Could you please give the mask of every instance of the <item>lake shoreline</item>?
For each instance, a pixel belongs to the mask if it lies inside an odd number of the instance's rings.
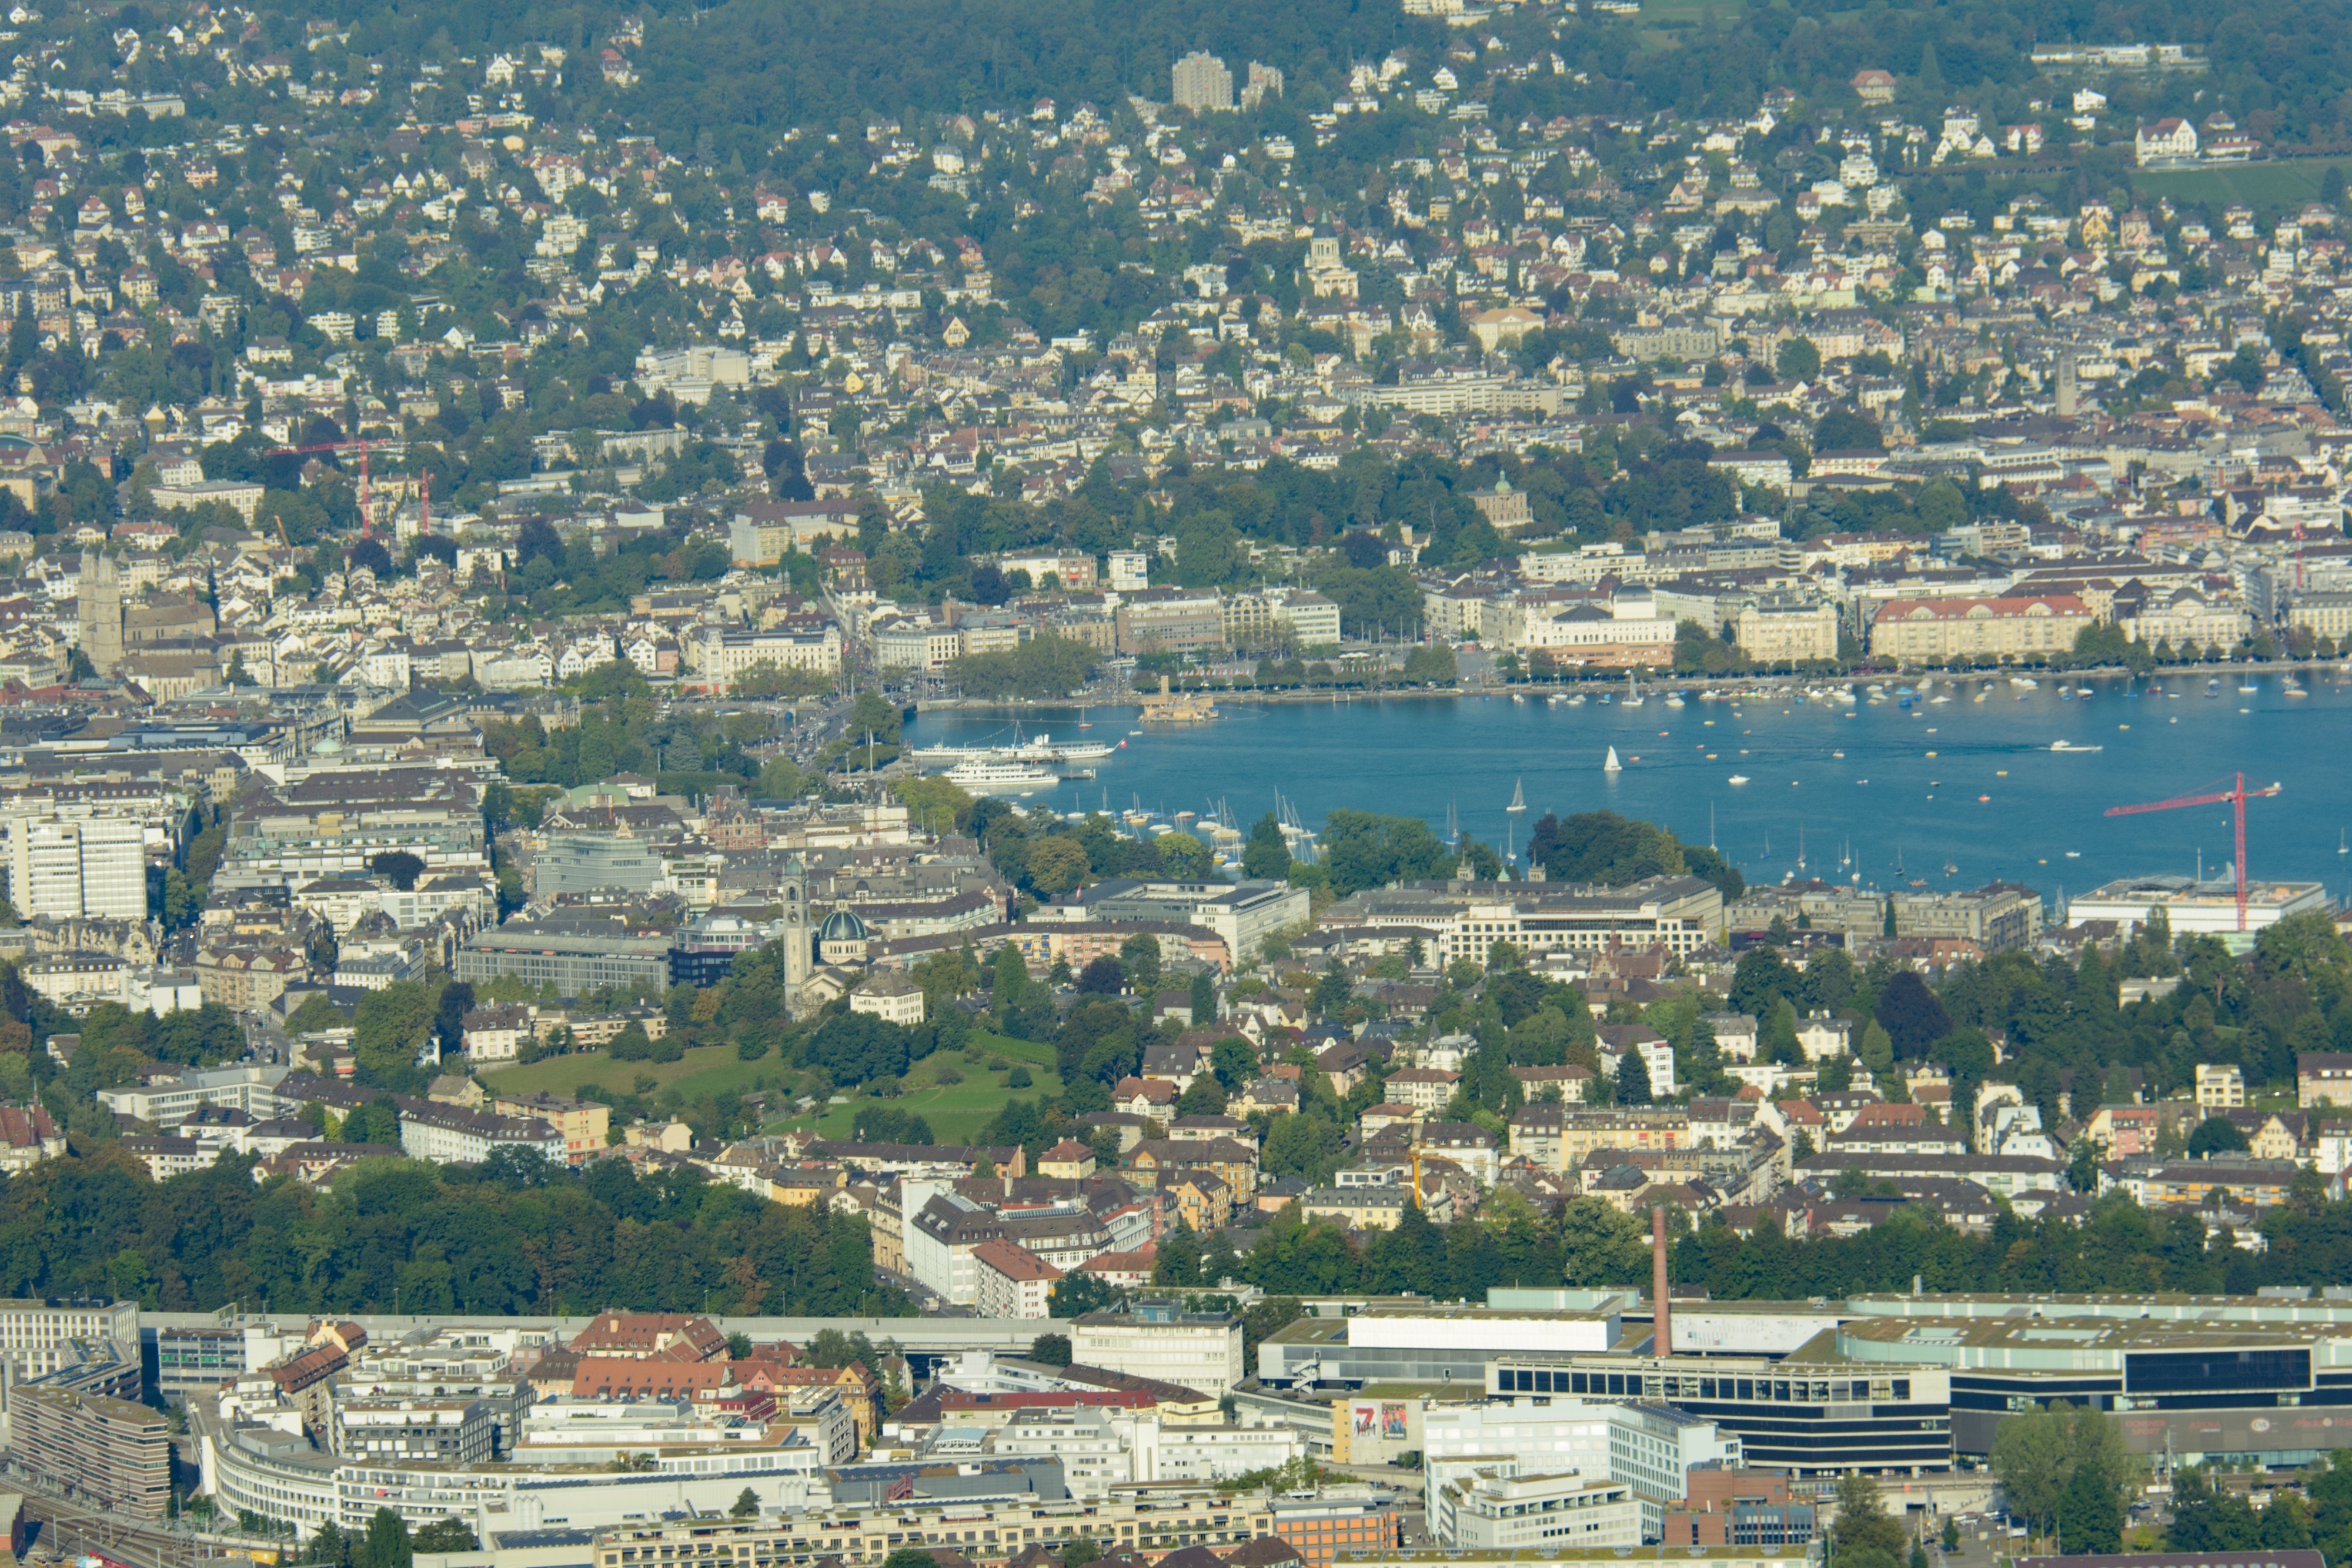
[[[1115,743],[1092,777],[1036,792],[1027,803],[1062,812],[1143,810],[1162,829],[1184,812],[1244,828],[1270,809],[1291,811],[1313,828],[1340,809],[1412,817],[1510,852],[1543,815],[1610,810],[1717,847],[1752,881],[1809,875],[1887,885],[1927,876],[1943,888],[2018,881],[2049,894],[2130,876],[2210,874],[2234,856],[2231,813],[2199,810],[2107,818],[2107,808],[2189,794],[2236,774],[2285,784],[2291,803],[2250,810],[2248,850],[2258,875],[2319,882],[2342,897],[2352,852],[2338,857],[2338,827],[2352,832],[2352,800],[2333,760],[2352,751],[2352,676],[2336,662],[2168,666],[2148,680],[2117,679],[2125,671],[2034,672],[2035,686],[2011,686],[2002,669],[1897,696],[1892,678],[1879,701],[1867,700],[1861,677],[1646,683],[1643,706],[1592,701],[1607,688],[1587,683],[1580,706],[1546,702],[1580,685],[1400,691],[1217,694],[1220,723],[1144,727],[1132,706],[1107,702],[941,705],[908,723],[913,744],[1002,744],[1017,720],[1024,731]],[[1523,786],[1526,812],[1505,810]]]
[[[1929,681],[2002,680],[2021,675],[2042,682],[2141,678],[2126,666],[2100,666],[2058,671],[2029,666],[2006,665],[1958,671],[1932,669],[1900,674],[1862,673],[1804,674],[1649,674],[1648,694],[1677,692],[1688,697],[1702,690],[1717,690],[1726,700],[1777,695],[1830,685],[1912,685]],[[1555,695],[1580,695],[1621,689],[1622,671],[1613,679],[1597,674],[1574,679],[1500,681],[1486,684],[1369,689],[1347,687],[1263,690],[1248,686],[1186,686],[1232,706],[1340,706],[1358,703],[1438,702],[1516,696],[1532,700]],[[1140,708],[1143,693],[1106,693],[1098,701],[1072,698],[920,698],[911,706],[916,714],[1015,715]],[[2151,668],[2145,678],[2154,681],[2200,675],[2218,680],[2224,673],[2291,674],[2352,669],[2352,658],[2167,664]]]

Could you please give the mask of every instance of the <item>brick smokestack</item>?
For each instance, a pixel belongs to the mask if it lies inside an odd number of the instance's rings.
[[[1654,1354],[1664,1356],[1672,1354],[1670,1291],[1667,1252],[1665,1211],[1662,1205],[1652,1209],[1653,1233],[1653,1287],[1654,1313]]]

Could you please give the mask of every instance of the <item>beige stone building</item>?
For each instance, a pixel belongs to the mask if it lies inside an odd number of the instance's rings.
[[[1881,608],[1873,622],[1870,651],[1874,655],[1908,662],[1989,657],[2005,660],[2033,660],[2072,651],[2081,632],[2094,623],[2095,616],[2082,600],[2071,594],[2032,597],[1895,600]]]
[[[1768,664],[1835,659],[1838,653],[1838,617],[1834,605],[1790,600],[1766,599],[1745,605],[1736,622],[1735,637],[1741,651],[1753,661]]]

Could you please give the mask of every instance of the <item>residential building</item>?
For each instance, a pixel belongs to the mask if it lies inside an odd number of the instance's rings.
[[[1220,58],[1196,50],[1176,60],[1171,71],[1173,101],[1179,108],[1200,112],[1233,110],[1234,104],[1233,74]]]
[[[170,1419],[161,1411],[127,1400],[60,1389],[18,1386],[8,1400],[12,1451],[29,1479],[49,1490],[71,1493],[86,1506],[131,1521],[161,1521],[171,1498]]]
[[[2247,1104],[2246,1085],[2242,1069],[2234,1063],[2200,1062],[2195,1069],[2195,1098],[2200,1108],[2209,1113],[2242,1108]]]
[[[2330,1052],[2312,1052],[2300,1055],[2297,1060],[2298,1104],[2306,1110],[2325,1106],[2352,1107],[2352,1053]]]
[[[496,1151],[510,1147],[534,1154],[552,1163],[564,1163],[570,1156],[564,1132],[548,1122],[529,1117],[509,1116],[410,1099],[402,1104],[399,1116],[403,1150],[408,1156],[437,1164],[480,1164]]]
[[[609,1145],[610,1108],[601,1102],[541,1092],[498,1096],[488,1108],[499,1117],[542,1122],[562,1134],[567,1158],[575,1164],[592,1157]]]
[[[985,1318],[1046,1319],[1051,1316],[1051,1298],[1054,1285],[1064,1274],[1013,1240],[998,1238],[982,1242],[973,1249],[974,1304],[979,1316]]]
[[[872,1014],[892,1023],[911,1027],[923,1022],[927,998],[921,986],[905,974],[887,971],[870,974],[849,993],[848,1003],[852,1011]]]

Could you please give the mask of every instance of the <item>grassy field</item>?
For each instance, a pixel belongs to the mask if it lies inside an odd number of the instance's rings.
[[[1719,25],[1727,26],[1747,8],[1743,0],[1641,0],[1641,19],[1646,22],[1671,20],[1698,23],[1708,11],[1714,12]]]
[[[2286,161],[2183,171],[2134,172],[2133,183],[2149,196],[2167,196],[2178,204],[2223,204],[2239,201],[2259,211],[2295,208],[2318,198],[2322,181],[2330,165],[2343,167],[2352,174],[2352,157]]]
[[[964,1143],[994,1118],[1007,1099],[1058,1095],[1062,1088],[1051,1046],[977,1031],[971,1038],[979,1058],[969,1061],[961,1052],[937,1053],[914,1065],[905,1080],[905,1093],[891,1104],[924,1116],[940,1144]],[[617,1061],[601,1051],[560,1056],[481,1076],[485,1087],[491,1094],[549,1092],[573,1097],[589,1083],[624,1093],[656,1093],[675,1086],[689,1102],[707,1094],[763,1088],[797,1091],[803,1076],[772,1055],[749,1063],[739,1060],[731,1045],[690,1049],[677,1062]],[[767,1130],[813,1126],[829,1137],[848,1138],[858,1106],[870,1101],[854,1094],[847,1103],[829,1104],[811,1114],[773,1120]],[[1026,1066],[1034,1081],[1026,1089],[1009,1089],[1003,1082],[1013,1064]],[[962,1074],[961,1083],[942,1083],[938,1076],[944,1068]],[[1007,1063],[1007,1071],[988,1071],[990,1060]]]
[[[799,1077],[772,1055],[749,1063],[740,1060],[731,1045],[691,1049],[677,1062],[618,1061],[601,1051],[563,1055],[481,1076],[484,1085],[492,1094],[546,1092],[575,1096],[583,1086],[592,1082],[622,1093],[635,1092],[639,1077],[653,1080],[652,1092],[676,1086],[690,1102],[707,1092],[751,1090],[761,1082],[778,1086]]]
[[[903,1094],[888,1103],[923,1117],[940,1144],[967,1143],[995,1117],[1008,1099],[1059,1095],[1063,1083],[1053,1069],[1051,1047],[977,1031],[970,1039],[981,1050],[979,1061],[965,1061],[963,1053],[940,1052],[914,1065],[907,1076]],[[861,1095],[845,1103],[828,1104],[813,1120],[817,1130],[830,1137],[848,1138],[859,1105],[872,1103]],[[987,1071],[985,1062],[993,1060],[1027,1066],[1034,1082],[1025,1089],[1008,1089],[1003,1082],[1006,1073]],[[962,1074],[963,1082],[940,1083],[936,1075],[942,1067]],[[809,1125],[813,1118],[803,1117],[782,1125]]]

